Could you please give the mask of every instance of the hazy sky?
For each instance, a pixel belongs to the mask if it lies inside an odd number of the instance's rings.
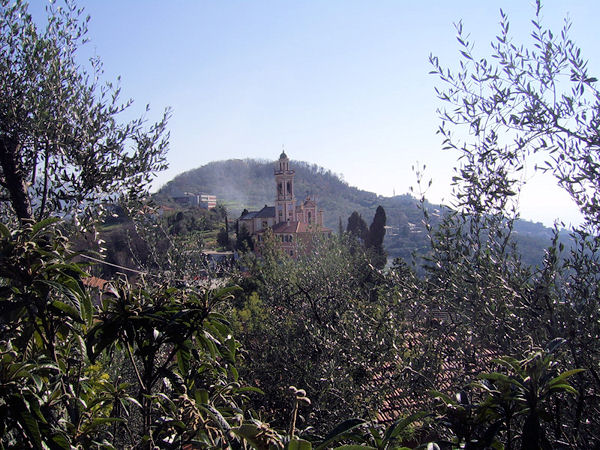
[[[500,7],[511,17],[511,28],[517,37],[527,41],[534,9],[532,1],[448,0],[427,1],[279,0],[225,0],[219,1],[79,0],[91,18],[87,50],[102,58],[108,79],[121,75],[122,96],[136,100],[133,112],[141,112],[149,102],[152,109],[148,119],[156,119],[165,107],[172,107],[170,168],[158,176],[157,187],[165,183],[177,174],[215,160],[234,158],[277,159],[283,144],[290,158],[317,164],[342,175],[349,184],[387,196],[405,193],[416,182],[411,167],[417,162],[427,165],[426,177],[435,179],[427,197],[436,202],[449,199],[449,184],[456,155],[441,150],[440,139],[435,133],[438,124],[434,86],[440,82],[429,73],[428,55],[433,52],[447,65],[456,64],[458,51],[453,23],[461,20],[476,43],[476,55],[488,55],[489,43],[497,33]],[[573,22],[572,35],[590,61],[592,72],[600,66],[598,23],[600,1],[548,0],[543,7],[545,22],[559,28],[567,13]],[[567,197],[552,189],[552,183],[535,177],[521,199],[523,217],[551,224],[556,216],[571,220],[576,217]],[[43,2],[39,0],[33,4],[37,10]]]

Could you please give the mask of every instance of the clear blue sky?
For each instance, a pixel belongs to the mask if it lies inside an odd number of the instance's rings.
[[[142,112],[147,102],[153,107],[148,119],[156,119],[164,107],[172,107],[170,169],[157,177],[157,187],[177,174],[215,160],[234,158],[277,159],[283,144],[290,158],[314,163],[341,174],[349,184],[387,196],[404,193],[416,182],[411,166],[417,162],[427,165],[427,176],[435,180],[428,197],[437,202],[449,199],[449,182],[456,155],[440,150],[440,138],[434,134],[438,124],[433,86],[439,82],[429,73],[428,56],[432,52],[448,65],[456,64],[458,52],[453,23],[461,19],[476,43],[476,53],[485,56],[498,28],[500,7],[511,16],[511,28],[517,36],[527,40],[534,8],[528,0],[499,1],[463,0],[402,1],[304,0],[284,1],[238,0],[224,1],[82,0],[78,2],[91,17],[87,50],[102,58],[108,80],[121,75],[123,97],[135,99],[134,112]],[[598,24],[600,1],[548,1],[543,5],[546,22],[559,28],[567,13],[573,22],[573,38],[583,49],[593,73],[600,65]],[[558,216],[570,220],[575,217],[572,206],[537,175],[522,197],[522,217],[551,223]],[[44,0],[36,1],[33,10],[41,9]]]

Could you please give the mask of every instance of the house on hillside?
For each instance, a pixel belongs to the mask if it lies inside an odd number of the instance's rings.
[[[190,207],[195,206],[205,209],[212,209],[216,207],[217,201],[217,197],[214,195],[206,194],[202,193],[198,194],[188,192],[184,192],[173,196],[174,201],[182,206]]]
[[[274,207],[265,205],[260,211],[244,211],[238,222],[238,233],[242,226],[246,227],[254,242],[255,250],[259,253],[264,241],[265,233],[269,231],[273,233],[275,240],[286,253],[292,257],[296,256],[298,250],[301,245],[307,243],[314,234],[329,234],[333,231],[323,226],[323,210],[318,209],[316,201],[309,196],[303,201],[297,204],[295,195],[294,186],[295,171],[289,168],[289,159],[284,151],[282,152],[274,170],[276,194]]]

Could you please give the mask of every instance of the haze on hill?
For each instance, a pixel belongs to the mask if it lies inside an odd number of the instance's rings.
[[[357,211],[369,224],[378,205],[384,206],[387,217],[387,231],[384,244],[390,258],[401,257],[409,261],[413,252],[422,254],[428,246],[427,235],[423,222],[423,213],[416,198],[408,194],[386,197],[351,186],[337,174],[318,165],[300,161],[290,161],[290,167],[296,171],[295,184],[296,197],[300,200],[309,195],[314,196],[320,208],[324,210],[324,225],[337,231],[341,219],[344,230],[351,212]],[[243,209],[256,210],[273,203],[275,196],[275,185],[273,175],[274,161],[252,159],[232,159],[224,161],[216,161],[180,174],[164,186],[156,196],[162,201],[166,201],[172,196],[182,192],[207,193],[217,195],[219,201],[226,205],[232,219],[237,218]],[[545,247],[549,245],[551,230],[542,224],[521,220],[516,223],[515,236],[526,261],[534,265],[540,261]],[[436,224],[446,207],[425,202],[425,206],[430,213],[433,220]]]

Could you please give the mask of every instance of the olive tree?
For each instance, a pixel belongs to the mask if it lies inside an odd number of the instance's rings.
[[[570,38],[570,23],[567,19],[560,32],[554,32],[544,26],[541,16],[541,2],[537,0],[530,45],[517,44],[510,35],[508,17],[501,11],[500,32],[491,45],[491,58],[478,58],[474,52],[474,48],[460,22],[457,26],[461,57],[459,69],[454,72],[442,67],[437,57],[430,57],[434,72],[445,84],[437,90],[439,97],[449,105],[441,111],[442,124],[439,129],[446,147],[458,150],[463,161],[456,174],[458,204],[474,212],[510,206],[510,199],[519,189],[521,182],[519,174],[531,154],[538,154],[544,162],[538,164],[539,169],[552,173],[577,204],[587,221],[597,232],[600,225],[600,94],[597,88],[597,78],[588,73],[587,63],[580,49]],[[468,133],[454,133],[460,130]]]
[[[399,279],[374,269],[365,251],[355,246],[352,237],[315,239],[309,246],[310,251],[299,251],[296,260],[284,254],[268,233],[264,240],[261,258],[244,263],[250,270],[251,277],[245,275],[239,280],[245,292],[233,312],[234,326],[247,353],[242,372],[243,376],[253,379],[266,394],[256,400],[256,407],[275,417],[273,423],[280,425],[287,420],[290,403],[287,388],[292,385],[305,389],[312,403],[304,408],[305,420],[297,422],[301,427],[312,426],[317,433],[325,433],[346,418],[372,415],[374,419],[386,396],[397,388],[394,368],[399,362],[398,356],[406,338],[402,332],[407,302],[415,278],[408,271]]]
[[[111,83],[101,84],[102,64],[97,58],[92,58],[87,66],[80,65],[78,51],[86,41],[88,17],[70,0],[66,0],[62,6],[50,5],[47,9],[47,22],[44,28],[38,26],[29,12],[27,2],[2,0],[0,4],[0,147],[0,193],[2,201],[12,215],[20,220],[37,219],[59,212],[76,213],[111,194],[126,192],[139,193],[149,182],[153,172],[166,168],[165,155],[168,144],[168,134],[165,130],[169,112],[165,111],[161,120],[147,127],[143,117],[123,124],[118,121],[118,115],[131,105],[131,100],[123,103],[119,100],[119,87]]]
[[[461,55],[457,71],[444,68],[437,57],[431,56],[432,70],[442,81],[436,92],[446,105],[441,111],[440,133],[444,140],[444,147],[458,152],[460,162],[455,175],[455,210],[432,235],[432,247],[426,279],[428,308],[444,311],[444,319],[434,324],[422,340],[446,361],[452,360],[455,368],[445,381],[460,386],[464,379],[488,368],[493,357],[503,354],[523,355],[533,348],[544,348],[548,341],[565,340],[557,362],[563,370],[581,368],[586,370],[573,376],[574,396],[554,398],[548,407],[554,421],[543,433],[551,443],[586,448],[599,444],[597,392],[600,386],[597,368],[599,349],[597,341],[600,292],[600,140],[599,126],[600,100],[596,78],[589,74],[583,53],[571,39],[569,21],[558,33],[548,29],[541,19],[541,4],[537,1],[530,45],[517,43],[510,34],[508,17],[501,11],[500,32],[492,43],[490,56],[479,57],[459,22],[457,29]],[[523,264],[512,240],[514,218],[518,217],[518,193],[522,185],[521,172],[526,165],[535,161],[539,169],[551,173],[579,206],[586,222],[571,232],[572,243],[567,252],[559,241],[557,229],[542,264],[534,268]]]

